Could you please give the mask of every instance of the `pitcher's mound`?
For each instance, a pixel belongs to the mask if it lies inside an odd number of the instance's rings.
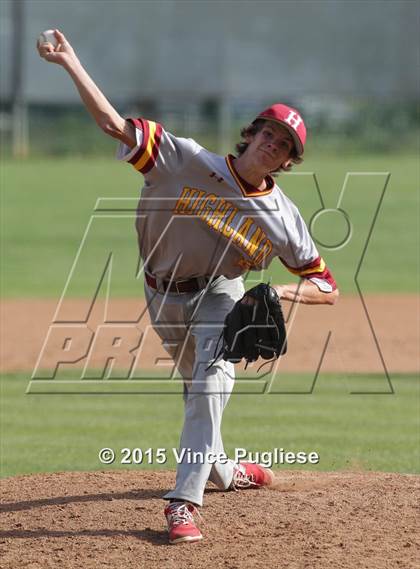
[[[420,483],[419,476],[377,473],[313,473],[297,471],[276,471],[276,485],[270,489],[222,492],[209,488],[206,493],[201,525],[205,540],[197,543],[173,546],[167,545],[162,495],[174,485],[174,472],[137,471],[79,472],[22,476],[2,480],[2,528],[0,532],[0,552],[3,568],[85,568],[143,568],[246,569],[250,568],[325,569],[332,568],[407,569],[417,567],[419,552],[416,529]]]

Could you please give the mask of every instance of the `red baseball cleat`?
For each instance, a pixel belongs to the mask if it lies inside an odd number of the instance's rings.
[[[193,542],[201,540],[203,537],[200,531],[195,524],[193,514],[197,514],[200,518],[200,515],[197,509],[193,504],[186,502],[172,502],[165,508],[164,513],[166,517],[168,525],[169,539],[169,544],[176,544],[186,542]]]
[[[233,479],[230,487],[235,490],[254,488],[258,488],[272,485],[274,481],[274,473],[268,468],[261,466],[261,465],[248,462],[241,462],[237,465],[235,465],[234,470]]]

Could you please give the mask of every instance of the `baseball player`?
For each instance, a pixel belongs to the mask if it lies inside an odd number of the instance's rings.
[[[136,225],[145,281],[145,294],[152,323],[183,378],[185,413],[179,448],[187,451],[177,469],[175,488],[163,497],[168,501],[164,511],[168,526],[170,544],[202,540],[196,514],[203,501],[204,490],[208,479],[223,490],[264,487],[273,483],[273,472],[259,465],[225,459],[221,431],[222,415],[234,385],[234,365],[222,359],[213,360],[214,349],[221,332],[226,315],[244,294],[243,275],[250,270],[261,271],[277,258],[295,275],[301,278],[301,282],[273,286],[283,300],[308,304],[334,304],[339,294],[333,277],[320,256],[297,208],[279,188],[271,174],[286,170],[301,162],[306,138],[305,126],[299,111],[282,104],[275,104],[258,115],[248,128],[241,130],[242,142],[236,146],[236,155],[220,156],[210,152],[191,139],[179,138],[166,131],[162,125],[144,118],[122,118],[87,74],[64,35],[56,29],[57,46],[47,43],[38,44],[39,53],[45,60],[61,65],[73,80],[87,109],[104,132],[120,141],[117,158],[129,163],[144,176],[145,184],[139,201]],[[203,456],[203,460],[190,460],[192,456]]]

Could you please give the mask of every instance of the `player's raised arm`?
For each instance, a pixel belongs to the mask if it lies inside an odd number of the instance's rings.
[[[136,144],[136,140],[134,127],[120,115],[107,99],[88,74],[78,59],[74,50],[63,34],[58,30],[54,30],[56,45],[52,43],[38,40],[37,47],[39,53],[42,58],[51,63],[55,63],[62,66],[70,75],[78,90],[83,103],[98,125],[105,133],[123,142],[132,149]]]

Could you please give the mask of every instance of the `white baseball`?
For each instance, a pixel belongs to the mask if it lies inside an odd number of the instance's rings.
[[[55,36],[54,31],[55,30],[46,30],[39,35],[38,41],[40,44],[45,43],[50,43],[55,47],[59,44]]]

